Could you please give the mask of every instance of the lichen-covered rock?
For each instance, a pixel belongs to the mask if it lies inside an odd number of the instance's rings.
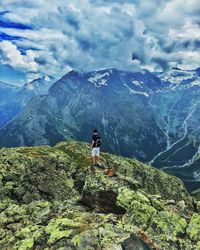
[[[33,249],[34,243],[34,239],[32,238],[28,238],[26,239],[21,241],[19,245],[19,247],[15,246],[18,250],[28,250]]]
[[[43,224],[41,223],[46,223],[51,216],[51,210],[53,209],[53,205],[48,201],[43,200],[39,201],[31,202],[28,207],[27,210],[28,213],[31,214],[32,219],[35,223],[39,224],[37,223]]]
[[[176,241],[168,245],[174,245],[175,250],[178,244],[176,239],[179,237],[183,237],[185,234],[187,223],[186,219],[181,217],[180,215],[172,211],[161,203],[161,201],[156,200],[156,197],[154,197],[154,202],[152,202],[152,196],[145,195],[142,193],[137,191],[133,191],[126,188],[120,188],[118,197],[117,198],[118,203],[125,208],[127,212],[124,218],[124,223],[127,225],[131,225],[133,224],[146,231],[151,236],[154,241],[162,245],[162,242],[166,242],[166,246],[170,240],[170,242]],[[159,238],[156,237],[159,235]]]
[[[151,205],[150,201],[147,194],[145,197],[144,192],[140,191],[134,191],[125,187],[121,187],[123,188],[119,188],[118,202],[128,209],[129,209],[132,204],[133,201],[137,201],[143,204]]]
[[[199,214],[193,212],[198,210],[198,203],[193,201],[180,180],[161,171],[143,164],[137,161],[113,155],[102,153],[101,161],[104,167],[109,165],[116,170],[117,175],[111,178],[104,174],[103,169],[96,166],[91,169],[91,159],[87,144],[73,141],[60,143],[54,147],[44,146],[40,147],[0,149],[0,249],[44,250],[96,250],[128,250],[163,249],[167,250],[178,249],[182,250],[200,249],[199,222]]]
[[[119,194],[117,198],[117,204],[118,204],[125,208],[127,213],[126,214],[124,218],[125,222],[139,226],[143,229],[146,229],[150,220],[153,215],[157,210],[152,206],[151,205],[150,200],[144,195],[140,192],[137,191],[137,192],[130,190],[129,189],[125,187],[126,188],[120,188],[119,190]]]
[[[187,228],[187,233],[189,236],[191,240],[200,241],[200,214],[194,213],[192,216],[192,217]]]
[[[196,250],[200,250],[200,242],[199,240],[194,248]]]
[[[50,237],[48,241],[50,243],[54,243],[54,242],[58,237],[62,238],[64,237],[68,237],[73,233],[73,229],[75,232],[80,225],[80,224],[74,221],[67,218],[55,218],[57,219],[52,219],[48,224],[45,229],[45,232],[50,235]],[[65,235],[67,236],[64,236]]]
[[[10,204],[14,202],[12,200],[8,198],[3,198],[5,199],[0,200],[0,213],[6,209],[9,205]]]
[[[121,207],[116,205],[116,200],[118,193],[118,189],[120,185],[120,183],[118,183],[117,179],[113,178],[109,179],[108,178],[104,173],[103,171],[99,172],[96,171],[95,175],[88,175],[85,180],[85,184],[83,188],[82,199],[83,202],[92,208],[95,209],[100,212],[111,212],[120,214],[121,213],[125,213],[125,210]]]
[[[88,230],[84,231],[79,234],[78,234],[72,239],[72,243],[76,250],[77,249],[83,250],[88,249],[95,249],[100,250],[101,248],[101,247],[98,236],[98,229],[91,229],[93,230]]]
[[[149,227],[147,231],[148,232],[153,235],[153,234],[169,236],[176,237],[183,237],[185,233],[185,230],[187,226],[187,224],[186,220],[178,215],[178,214],[167,211],[162,211],[158,212],[153,215],[149,224]]]

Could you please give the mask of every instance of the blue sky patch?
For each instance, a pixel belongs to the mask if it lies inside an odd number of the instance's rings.
[[[0,27],[5,28],[11,28],[24,30],[27,29],[32,29],[30,26],[19,23],[9,21],[4,19],[0,17]]]
[[[17,36],[11,36],[5,33],[1,32],[0,33],[0,41],[4,41],[5,40],[9,41],[13,41],[21,39],[21,37]]]
[[[23,85],[26,81],[26,73],[18,70],[16,70],[11,67],[7,65],[0,65],[0,81],[10,84]]]
[[[0,11],[0,16],[2,16],[6,14],[10,13],[10,11]]]

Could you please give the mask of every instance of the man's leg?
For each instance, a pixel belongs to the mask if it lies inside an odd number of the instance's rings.
[[[100,163],[100,148],[96,148],[96,162],[99,163]]]
[[[95,150],[95,148],[92,148],[92,157],[93,165],[96,161]]]

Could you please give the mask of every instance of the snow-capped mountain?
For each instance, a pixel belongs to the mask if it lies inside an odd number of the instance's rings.
[[[36,79],[29,83],[28,83],[21,87],[13,86],[11,87],[15,90],[13,92],[9,91],[13,94],[8,95],[7,93],[7,98],[4,94],[3,99],[2,105],[0,107],[0,127],[4,126],[4,125],[10,121],[19,114],[22,110],[29,102],[32,98],[38,95],[42,95],[47,94],[49,89],[55,81],[55,78],[54,78],[50,76],[44,76],[44,77]]]
[[[92,72],[85,74],[84,78],[90,83],[94,85],[95,87],[99,88],[103,86],[116,87],[118,82],[121,82],[122,86],[123,86],[127,89],[130,94],[136,94],[140,95],[147,96],[151,95],[155,90],[158,91],[164,87],[168,86],[167,85],[163,85],[159,78],[147,71],[134,73],[132,72],[128,72],[118,71],[114,69],[109,69],[111,70],[103,70]]]
[[[184,88],[188,88],[200,84],[200,77],[199,68],[195,70],[182,70],[178,68],[173,68],[172,70],[167,73],[165,72],[166,73],[157,74],[161,79],[164,82],[169,82],[171,86],[170,86],[172,90],[176,89],[177,88],[179,89]]]
[[[55,81],[55,78],[51,76],[45,75],[44,77],[36,79],[24,85],[23,90],[25,91],[29,91],[30,93],[34,93],[36,95],[40,95],[47,94],[49,89]]]
[[[46,96],[34,98],[21,115],[1,130],[1,143],[8,146],[49,144],[53,144],[63,139],[74,138],[81,140],[86,140],[90,139],[91,131],[95,125],[101,130],[104,142],[104,149],[116,153],[133,157],[137,156],[141,159],[151,159],[152,154],[159,152],[162,138],[162,132],[155,123],[153,118],[153,114],[148,106],[149,97],[153,94],[153,91],[160,91],[165,88],[159,78],[149,72],[137,73],[126,72],[113,69],[84,73],[80,73],[73,71],[63,77],[53,84]],[[13,135],[12,138],[4,137],[8,130]],[[152,143],[156,146],[152,149]],[[151,141],[146,139],[151,137]]]
[[[141,72],[127,72],[114,69],[105,69],[84,73],[72,71],[53,84],[46,95],[34,97],[19,116],[0,130],[0,146],[9,146],[35,145],[48,144],[52,145],[59,141],[71,138],[79,140],[89,141],[92,129],[96,127],[100,130],[103,140],[102,146],[104,150],[131,157],[150,163],[154,166],[161,168],[182,178],[190,190],[200,186],[200,172],[199,168],[200,160],[200,132],[199,128],[200,112],[200,80],[199,69],[187,71],[176,68],[166,74],[153,74],[147,71]]]

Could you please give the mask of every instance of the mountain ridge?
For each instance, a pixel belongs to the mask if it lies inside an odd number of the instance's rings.
[[[12,121],[17,115],[21,113],[24,107],[29,103],[32,98],[38,95],[47,94],[48,90],[51,86],[55,80],[55,78],[51,77],[49,77],[46,81],[45,79],[45,75],[44,77],[36,79],[29,83],[24,84],[22,87],[15,86],[16,90],[15,93],[10,96],[9,96],[7,92],[8,97],[0,107],[0,128],[4,126],[8,123]]]

